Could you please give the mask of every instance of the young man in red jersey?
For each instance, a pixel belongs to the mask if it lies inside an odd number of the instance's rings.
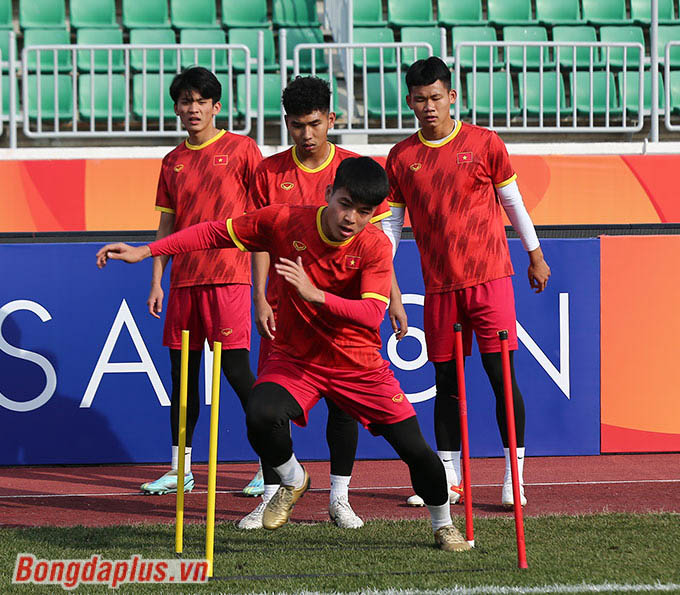
[[[192,437],[199,413],[199,369],[204,342],[221,341],[223,350],[222,371],[244,407],[254,382],[249,362],[250,334],[250,255],[230,251],[206,250],[175,256],[171,266],[170,289],[165,319],[163,342],[170,350],[172,385],[170,420],[172,440],[172,469],[158,479],[141,485],[142,491],[153,494],[175,492],[177,487],[179,388],[181,330],[190,329],[189,379],[188,386],[185,464],[185,490],[190,491],[194,485],[191,463]],[[220,112],[221,85],[212,72],[200,67],[193,67],[177,75],[171,83],[170,93],[175,105],[175,111],[188,133],[188,139],[163,158],[155,206],[161,212],[157,240],[199,222],[241,215],[245,212],[251,176],[262,158],[256,143],[251,138],[216,129],[213,118]],[[151,315],[160,319],[164,298],[161,281],[168,256],[154,257],[151,289],[147,304]]]
[[[332,184],[339,165],[345,158],[359,156],[328,141],[328,132],[333,126],[336,116],[331,110],[330,84],[316,76],[296,77],[284,90],[282,96],[286,124],[294,145],[290,148],[263,160],[256,170],[251,187],[251,198],[256,208],[279,204],[321,206],[326,188]],[[329,516],[340,528],[360,528],[364,523],[350,507],[348,492],[358,440],[358,430],[356,421],[337,407],[332,400],[326,400],[329,412],[326,434],[330,455],[330,485]],[[265,252],[253,254],[253,296],[256,326],[261,336],[259,366],[260,370],[270,352],[276,328],[276,317],[280,292],[285,282],[270,266],[269,254]],[[275,472],[265,469],[263,475],[264,491],[261,503],[238,524],[241,529],[262,528],[262,517],[266,504],[278,490],[279,478]],[[388,311],[398,340],[407,332],[407,323],[400,292],[395,280]],[[390,213],[384,201],[376,209],[370,221],[376,225]]]
[[[235,219],[211,223],[203,223],[146,246],[132,247],[125,244],[109,244],[97,252],[97,265],[102,268],[110,258],[134,263],[150,256],[167,255],[211,247],[237,247],[242,250],[267,251],[275,263],[276,272],[285,279],[279,302],[278,325],[270,356],[266,360],[247,405],[246,419],[249,440],[265,464],[272,465],[281,479],[281,486],[266,506],[262,526],[274,530],[287,522],[294,504],[310,486],[310,477],[294,456],[288,422],[306,425],[308,411],[323,397],[330,399],[375,434],[384,436],[409,467],[415,491],[424,499],[430,511],[435,540],[439,548],[449,551],[469,549],[469,545],[452,523],[444,467],[423,438],[413,409],[380,353],[379,328],[390,293],[392,274],[392,247],[386,235],[368,223],[389,189],[385,170],[369,157],[346,158],[336,172],[334,184],[326,190],[327,207],[273,205]]]
[[[460,433],[455,369],[453,325],[459,321],[463,326],[465,355],[471,354],[472,331],[476,334],[484,368],[490,380],[496,399],[496,417],[506,454],[506,470],[501,499],[504,506],[512,506],[513,501],[498,330],[508,329],[512,363],[517,344],[515,307],[511,277],[513,273],[502,217],[502,206],[519,235],[529,256],[528,276],[530,285],[538,294],[545,288],[550,274],[531,220],[525,208],[504,143],[494,131],[453,120],[449,109],[456,99],[456,91],[451,88],[451,72],[440,58],[433,57],[413,63],[406,73],[407,101],[422,127],[417,133],[394,146],[388,156],[386,167],[391,189],[389,200],[393,214],[384,223],[385,230],[396,245],[400,237],[405,207],[409,212],[413,231],[420,254],[425,287],[424,322],[428,357],[434,363],[436,382],[434,421],[438,453],[446,469],[453,502],[460,500]],[[512,376],[520,477],[523,473],[525,416],[523,399],[516,382],[513,368]],[[410,505],[422,505],[419,498],[409,498]],[[521,493],[522,505],[526,502],[522,486]]]

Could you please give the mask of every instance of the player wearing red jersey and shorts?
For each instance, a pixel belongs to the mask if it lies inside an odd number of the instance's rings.
[[[279,302],[278,327],[271,355],[266,361],[247,405],[246,418],[249,440],[264,462],[272,465],[281,478],[281,485],[264,510],[263,527],[274,530],[287,522],[294,505],[310,486],[310,477],[294,456],[288,421],[305,426],[308,411],[323,397],[330,399],[375,434],[384,436],[409,467],[413,486],[429,507],[436,544],[446,551],[469,549],[469,545],[452,523],[444,468],[421,434],[414,411],[381,355],[379,328],[390,293],[392,273],[391,245],[385,234],[368,224],[376,207],[388,192],[387,176],[381,166],[368,157],[345,159],[338,169],[333,186],[327,190],[328,207],[273,205],[236,219],[200,224],[147,246],[131,247],[121,243],[104,246],[97,254],[98,266],[103,267],[109,258],[135,262],[152,255],[173,254],[210,247],[237,247],[243,250],[267,251],[275,262],[276,272],[286,280]]]
[[[328,83],[316,77],[298,77],[287,86],[282,95],[282,101],[286,114],[286,123],[294,145],[290,148],[263,160],[256,170],[251,186],[251,200],[256,208],[279,204],[320,206],[326,189],[333,182],[337,168],[345,158],[359,156],[354,153],[330,143],[327,136],[329,128],[333,126],[335,115],[330,109],[330,89]],[[330,484],[329,513],[332,520],[341,528],[360,528],[364,524],[351,508],[348,491],[358,442],[358,430],[356,421],[336,406],[331,400],[327,400],[328,418],[326,433],[330,456]],[[285,283],[270,265],[269,254],[265,252],[253,255],[253,296],[256,326],[261,337],[258,373],[262,368],[272,349],[280,293]],[[278,475],[265,469],[263,474],[264,491],[261,503],[240,521],[238,527],[246,529],[261,528],[264,508],[269,499],[276,493],[279,483]],[[390,316],[398,320],[398,328],[406,328],[405,313],[398,293],[390,305]],[[370,222],[376,224],[390,213],[385,200],[377,208]]]
[[[545,287],[551,272],[544,259],[532,222],[524,206],[504,143],[494,131],[453,120],[449,111],[456,98],[456,91],[451,89],[451,72],[438,57],[414,62],[407,72],[408,102],[422,127],[418,132],[394,146],[389,154],[386,167],[391,189],[389,199],[393,214],[384,223],[385,230],[397,244],[403,223],[404,208],[408,209],[414,235],[420,254],[425,287],[424,322],[428,357],[435,365],[436,387],[434,422],[438,453],[446,468],[453,502],[460,500],[460,432],[457,400],[450,397],[457,394],[453,324],[462,323],[465,355],[470,355],[473,330],[476,335],[484,367],[496,395],[496,416],[506,454],[506,472],[501,503],[511,506],[513,502],[498,331],[507,328],[512,356],[517,347],[516,320],[511,276],[513,272],[502,216],[503,207],[530,257],[529,282],[540,293]],[[520,477],[523,469],[525,415],[523,399],[516,382],[513,367],[512,376]],[[410,498],[409,504],[420,505],[419,498]]]
[[[194,482],[190,467],[192,438],[199,413],[199,368],[204,343],[222,342],[222,370],[244,407],[254,381],[249,362],[250,334],[250,255],[232,251],[206,250],[189,254],[178,254],[173,259],[162,343],[170,349],[172,381],[171,418],[172,452],[172,470],[159,479],[142,485],[143,492],[159,494],[176,491],[177,479],[178,410],[181,330],[190,330],[189,379],[188,386],[185,467],[185,489],[192,490]],[[202,221],[238,216],[246,211],[250,179],[262,156],[253,139],[214,128],[213,118],[220,110],[221,86],[213,74],[198,66],[175,76],[170,88],[176,111],[189,134],[189,138],[162,159],[155,208],[161,212],[158,239]],[[162,309],[163,293],[160,283],[168,257],[154,259],[152,286],[148,302],[150,313],[158,318]]]

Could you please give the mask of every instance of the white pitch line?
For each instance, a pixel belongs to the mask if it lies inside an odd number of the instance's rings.
[[[594,485],[616,485],[627,484],[680,483],[680,479],[645,479],[643,480],[617,480],[562,482],[545,482],[525,483],[526,487],[537,486],[571,486]],[[139,492],[114,492],[112,493],[78,493],[56,494],[30,494],[0,495],[0,499],[43,498],[72,497],[87,497],[136,496],[146,495]],[[413,489],[409,484],[401,486],[385,486],[351,487],[350,490],[355,492],[362,491],[395,490]],[[489,487],[502,487],[501,483],[492,483],[488,484],[473,484],[472,488]],[[242,490],[217,490],[215,494],[239,494]],[[311,492],[328,492],[329,488],[311,488]],[[206,494],[207,490],[192,490],[192,494]]]
[[[523,595],[551,593],[602,593],[625,592],[677,592],[680,588],[680,584],[658,582],[653,584],[630,584],[608,583],[593,584],[583,583],[570,585],[562,584],[556,584],[531,587],[487,585],[486,586],[468,587],[455,585],[445,590],[432,590],[424,591],[408,589],[368,590],[360,591],[364,595],[420,595],[425,593],[432,595],[502,595],[519,594]]]

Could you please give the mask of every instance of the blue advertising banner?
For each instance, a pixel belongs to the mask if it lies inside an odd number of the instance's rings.
[[[0,465],[154,462],[170,459],[169,408],[170,380],[168,351],[161,346],[162,323],[149,315],[146,307],[151,269],[150,261],[133,266],[113,262],[103,272],[96,269],[93,255],[100,244],[21,244],[0,246],[0,414],[4,443]],[[517,377],[527,405],[527,455],[598,454],[600,418],[599,363],[599,240],[543,240],[542,245],[553,274],[547,291],[535,296],[526,282],[527,259],[519,241],[511,240],[520,345],[516,358]],[[423,287],[416,244],[410,240],[401,242],[395,265],[409,315],[410,335],[397,346],[387,319],[382,326],[383,354],[391,360],[396,375],[414,405],[426,437],[434,446],[433,421],[434,372],[426,356],[422,326]],[[466,364],[472,456],[494,456],[502,453],[494,412],[495,403],[476,351]],[[221,460],[254,460],[254,454],[246,438],[243,412],[229,385],[222,380],[219,456]],[[326,405],[321,404],[312,412],[308,428],[293,428],[296,453],[301,459],[324,459],[329,455],[325,440]],[[383,440],[360,431],[359,458],[393,458],[397,456]],[[210,407],[203,406],[194,437],[194,461],[207,460]],[[211,357],[206,351],[207,371],[200,384],[204,404]],[[250,360],[256,369],[258,339],[254,331]]]

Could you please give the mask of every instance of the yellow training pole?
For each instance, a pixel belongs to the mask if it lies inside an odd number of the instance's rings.
[[[181,554],[183,550],[183,527],[184,505],[184,488],[186,432],[187,398],[189,346],[189,330],[182,330],[180,381],[179,425],[178,438],[178,458],[177,481],[175,550],[176,554]]]
[[[220,381],[221,377],[221,356],[222,346],[221,342],[214,342],[213,351],[212,386],[210,430],[208,477],[208,488],[206,522],[206,559],[208,563],[208,577],[213,577],[214,536],[216,487],[217,456],[219,413]]]

